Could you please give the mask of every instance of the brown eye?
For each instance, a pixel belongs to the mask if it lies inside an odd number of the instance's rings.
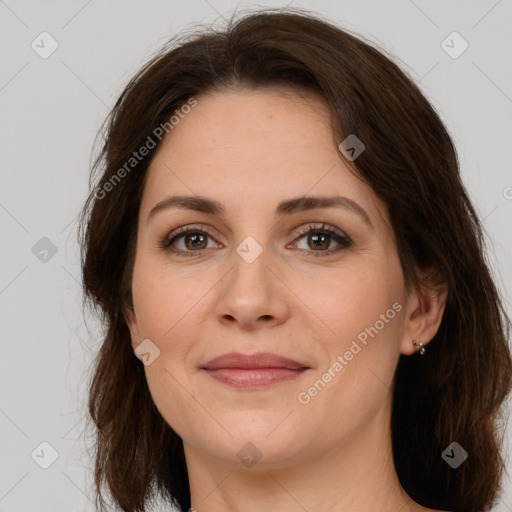
[[[195,252],[200,252],[207,249],[207,245],[210,234],[206,227],[201,227],[201,229],[192,226],[188,227],[180,228],[165,238],[160,245],[162,249],[182,255],[193,256]],[[177,248],[175,246],[180,244],[176,242],[182,242],[182,246]]]
[[[329,248],[331,236],[326,234],[320,233],[309,234],[307,239],[310,247],[314,249],[325,249]]]
[[[301,231],[301,235],[298,240],[305,238],[307,246],[304,250],[310,253],[317,253],[312,255],[316,257],[328,256],[351,246],[352,242],[347,236],[331,228],[326,227],[324,223],[321,227],[316,227],[312,225]],[[328,250],[333,240],[340,246],[330,250]]]
[[[207,235],[200,233],[190,233],[192,234],[187,234],[183,236],[185,246],[189,249],[203,249],[207,247],[205,243]]]
[[[352,242],[349,237],[344,234],[322,224],[322,226],[318,227],[311,225],[301,231],[297,241],[307,237],[306,248],[299,248],[316,257],[328,256],[341,251],[351,246]],[[164,250],[169,251],[179,256],[194,256],[199,254],[208,248],[208,238],[212,238],[210,233],[206,226],[197,227],[191,226],[187,226],[178,229],[163,239],[159,246]],[[338,247],[330,248],[333,241],[338,244]]]

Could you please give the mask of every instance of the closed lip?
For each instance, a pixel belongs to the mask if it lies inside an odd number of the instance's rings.
[[[245,354],[234,352],[230,352],[211,359],[200,368],[206,370],[231,369],[251,369],[274,368],[281,368],[295,370],[309,369],[310,367],[291,359],[280,356],[276,354],[266,352],[262,352],[251,354]]]

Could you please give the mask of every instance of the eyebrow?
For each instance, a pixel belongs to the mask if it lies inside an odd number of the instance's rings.
[[[276,216],[281,217],[299,212],[322,208],[330,208],[334,207],[347,209],[357,214],[371,227],[373,227],[369,216],[365,210],[356,202],[348,198],[340,196],[304,196],[286,200],[278,204],[276,211]],[[168,197],[156,204],[151,210],[148,216],[148,222],[153,216],[162,211],[171,208],[177,208],[190,210],[218,216],[225,216],[225,209],[221,202],[202,196],[182,196],[181,195]]]

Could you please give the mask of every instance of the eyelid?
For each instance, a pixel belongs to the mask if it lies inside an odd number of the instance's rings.
[[[311,222],[305,226],[301,227],[297,232],[297,236],[295,240],[302,237],[302,236],[311,232],[325,232],[333,236],[335,235],[343,238],[352,243],[352,241],[348,235],[343,231],[328,224],[322,222],[320,226],[314,226],[315,222]]]
[[[194,252],[199,254],[207,249],[202,249],[195,251],[190,251],[174,250],[170,248],[177,238],[181,238],[190,233],[203,233],[212,238],[213,238],[214,234],[212,231],[212,229],[207,226],[201,224],[197,225],[193,224],[191,225],[181,226],[172,231],[161,239],[158,244],[159,248],[164,250],[176,253],[189,253],[191,256]]]
[[[311,222],[295,230],[297,234],[294,239],[287,247],[294,245],[307,234],[316,232],[325,234],[335,240],[340,247],[322,251],[318,251],[299,249],[299,251],[313,253],[314,257],[328,256],[348,248],[353,244],[352,239],[343,231],[323,222],[317,222],[321,226],[314,226],[315,222]],[[159,243],[159,247],[165,251],[173,252],[178,255],[193,256],[195,252],[199,255],[209,249],[199,249],[195,251],[187,251],[171,249],[172,244],[179,238],[183,237],[190,233],[202,233],[213,238],[212,229],[207,226],[200,224],[198,225],[192,224],[190,225],[182,226],[174,230],[163,238]]]

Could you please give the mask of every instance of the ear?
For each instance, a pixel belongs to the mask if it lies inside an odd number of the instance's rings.
[[[445,308],[448,292],[448,285],[444,282],[439,284],[419,285],[409,293],[406,303],[403,334],[401,344],[401,353],[405,355],[412,355],[417,351],[417,347],[413,343],[414,340],[421,341],[425,347],[432,339],[437,332],[441,323]]]
[[[133,308],[126,306],[123,310],[125,320],[129,328],[131,337],[131,342],[133,351],[140,343],[139,331],[136,318],[135,312]]]

